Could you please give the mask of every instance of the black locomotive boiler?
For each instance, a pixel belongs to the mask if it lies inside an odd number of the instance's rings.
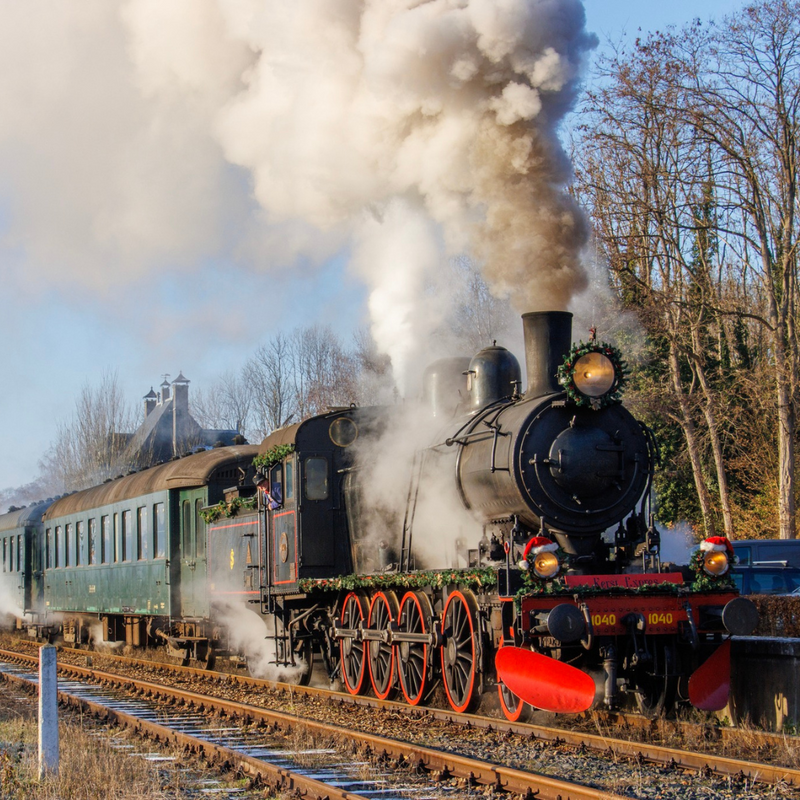
[[[668,568],[659,561],[659,535],[652,523],[650,491],[656,455],[653,437],[621,404],[626,368],[618,350],[599,341],[571,345],[571,315],[561,312],[524,314],[527,384],[523,393],[519,364],[509,351],[492,345],[469,360],[452,359],[435,363],[425,375],[426,412],[440,428],[409,462],[391,460],[406,503],[381,515],[370,492],[370,476],[395,456],[382,444],[401,410],[390,408],[338,409],[273,434],[262,443],[257,461],[259,510],[236,524],[221,519],[209,528],[210,604],[250,600],[270,623],[273,663],[286,673],[307,681],[315,659],[352,694],[370,691],[383,699],[400,693],[411,705],[426,702],[439,684],[454,711],[471,711],[486,691],[495,688],[504,714],[517,720],[529,705],[552,711],[581,711],[598,701],[612,707],[631,696],[646,711],[658,710],[681,696],[706,709],[724,707],[729,681],[728,635],[750,633],[758,620],[752,603],[737,596],[728,574],[732,555],[725,541],[707,540],[688,569]],[[438,539],[453,540],[446,557],[431,559],[429,544]]]

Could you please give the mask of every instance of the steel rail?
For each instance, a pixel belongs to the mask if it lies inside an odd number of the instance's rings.
[[[296,686],[227,673],[213,673],[206,670],[124,657],[112,656],[147,666],[156,666],[208,678],[212,676],[224,677],[230,682],[253,687],[266,686],[311,696],[327,696],[340,703],[369,708],[391,709],[418,718],[424,715],[434,719],[475,728],[518,734],[545,741],[579,747],[584,746],[600,752],[607,752],[627,758],[643,759],[652,763],[679,767],[695,771],[710,771],[715,774],[736,777],[742,776],[765,783],[784,783],[800,787],[800,770],[673,748],[641,742],[630,741],[597,734],[569,731],[561,728],[525,723],[512,723],[507,720],[426,707],[411,707],[406,704],[311,687]],[[87,651],[73,650],[77,655],[92,655]],[[18,655],[12,652],[0,650],[0,655]],[[777,739],[783,738],[772,734]]]
[[[140,735],[148,737],[158,743],[178,745],[196,755],[202,755],[210,764],[229,769],[235,769],[266,784],[277,791],[291,792],[302,798],[315,798],[319,800],[369,800],[363,796],[356,793],[341,790],[336,787],[234,750],[138,717],[84,698],[79,698],[59,689],[57,695],[61,703],[133,731]],[[10,683],[30,686],[31,682],[20,676],[5,674],[1,678]]]
[[[224,679],[245,686],[260,687],[267,686],[272,689],[312,696],[322,696],[357,706],[388,709],[415,717],[426,714],[438,720],[507,732],[523,733],[547,740],[559,740],[579,746],[583,735],[564,728],[531,723],[511,723],[501,717],[491,717],[472,714],[460,714],[448,709],[439,709],[427,706],[411,706],[403,702],[383,700],[367,696],[356,696],[319,687],[295,685],[233,673],[218,672],[197,667],[185,666],[139,658],[60,646],[59,651],[82,657],[96,655],[129,664],[153,667],[199,677]],[[739,733],[737,727],[720,727],[701,723],[677,720],[667,721],[694,739],[729,741]],[[613,726],[639,729],[647,733],[655,731],[657,721],[640,715],[600,709],[592,712]],[[779,746],[784,743],[786,735],[772,732],[748,730],[748,735],[755,735],[767,742]],[[598,734],[603,751],[617,742],[625,745],[628,741]],[[590,720],[590,714],[586,712],[583,719]],[[656,756],[651,759],[659,764]]]
[[[174,700],[202,711],[220,713],[249,722],[260,721],[281,730],[295,730],[300,728],[313,736],[347,740],[356,743],[366,753],[373,756],[391,759],[438,775],[444,778],[457,778],[529,797],[535,796],[539,800],[623,800],[623,796],[598,789],[501,766],[438,750],[352,730],[250,705],[234,702],[75,665],[59,665],[59,671],[63,674],[95,679],[113,687],[130,689],[157,698]],[[35,657],[13,654],[25,661],[36,662]],[[134,718],[134,725],[144,730],[144,721]],[[206,745],[215,754],[217,745]]]

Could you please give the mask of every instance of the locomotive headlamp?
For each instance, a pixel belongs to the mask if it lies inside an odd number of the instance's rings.
[[[554,577],[560,571],[560,562],[557,554],[558,545],[549,538],[542,536],[535,536],[527,542],[523,555],[523,560],[519,565],[524,569],[530,569],[538,578],[547,579]]]
[[[612,361],[606,356],[598,352],[591,352],[579,358],[576,362],[574,368],[574,381],[576,390],[589,397],[600,397],[608,392],[614,386],[616,378],[616,372]]]
[[[698,555],[703,572],[713,577],[719,577],[726,574],[734,557],[733,547],[728,539],[723,536],[714,536],[706,539],[701,542]]]
[[[560,568],[559,560],[554,552],[541,552],[534,558],[533,565],[533,570],[536,575],[541,578],[550,578],[556,575]]]
[[[713,576],[720,576],[725,574],[729,567],[729,561],[726,553],[722,552],[709,552],[704,555],[703,568],[706,573]]]
[[[558,369],[558,381],[565,389],[569,403],[598,410],[612,404],[621,402],[621,395],[626,380],[627,366],[619,351],[611,345],[593,340],[588,343],[581,342],[573,346]]]

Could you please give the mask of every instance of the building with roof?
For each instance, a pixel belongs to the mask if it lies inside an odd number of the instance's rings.
[[[158,394],[152,388],[144,397],[144,419],[138,430],[131,434],[123,454],[123,462],[142,467],[169,460],[201,448],[218,447],[245,443],[237,430],[205,429],[191,415],[189,407],[189,380],[180,372],[177,378],[170,383],[165,375]]]

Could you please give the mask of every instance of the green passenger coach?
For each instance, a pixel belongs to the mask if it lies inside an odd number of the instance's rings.
[[[54,501],[43,516],[43,555],[46,578],[46,616],[61,614],[64,641],[72,643],[105,642],[139,646],[153,640],[165,640],[175,654],[202,660],[210,650],[209,608],[206,581],[206,526],[201,510],[222,501],[224,490],[253,477],[252,461],[259,449],[255,446],[238,446],[210,450],[120,478]]]
[[[0,598],[2,598],[2,610],[7,613],[13,612],[17,620],[21,618],[22,614],[40,613],[43,608],[44,583],[40,553],[36,539],[39,534],[42,517],[49,505],[47,501],[24,508],[16,509],[0,517]]]

